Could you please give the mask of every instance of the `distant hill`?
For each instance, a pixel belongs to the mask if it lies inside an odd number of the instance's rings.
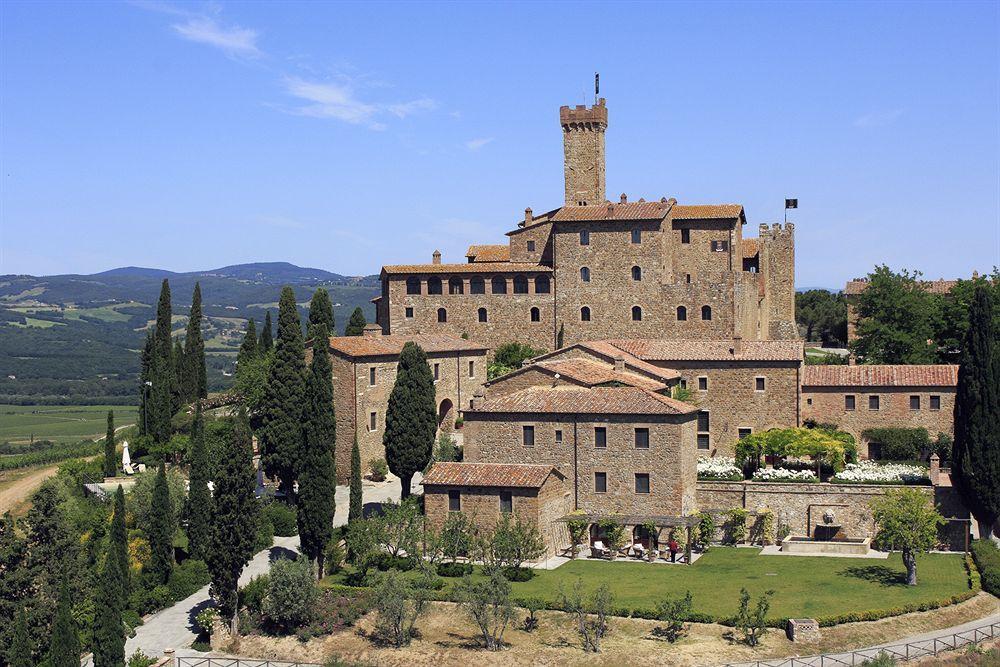
[[[381,292],[377,275],[354,277],[283,262],[264,262],[228,266],[204,271],[178,272],[142,267],[123,267],[89,275],[71,274],[44,276],[0,275],[0,366],[5,370],[0,379],[0,403],[64,402],[69,403],[133,402],[137,389],[138,355],[150,322],[155,318],[155,306],[164,277],[171,283],[175,335],[183,331],[195,282],[200,283],[205,317],[204,329],[211,387],[218,390],[230,383],[234,359],[248,318],[255,318],[259,328],[268,309],[276,323],[278,297],[282,285],[292,286],[304,321],[308,301],[318,286],[331,292],[337,328],[342,331],[353,309],[360,306],[369,321],[374,321],[374,308],[370,301]]]

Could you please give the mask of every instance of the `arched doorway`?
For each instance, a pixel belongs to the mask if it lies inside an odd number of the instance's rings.
[[[606,528],[597,523],[595,523],[590,525],[590,546],[593,547],[594,543],[599,541],[603,543],[605,542],[606,534]]]
[[[455,412],[453,402],[447,398],[440,403],[438,413],[438,429],[444,431],[449,431],[453,430],[455,417]]]
[[[637,525],[633,531],[633,543],[641,543],[647,550],[649,549],[658,547],[658,529],[650,529],[642,525]]]

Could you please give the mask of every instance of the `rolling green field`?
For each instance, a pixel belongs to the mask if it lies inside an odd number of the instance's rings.
[[[106,414],[109,409],[114,410],[116,427],[135,423],[138,411],[137,406],[24,406],[0,404],[0,442],[29,442],[33,436],[35,440],[50,440],[56,442],[75,442],[88,437],[102,436],[106,428]]]

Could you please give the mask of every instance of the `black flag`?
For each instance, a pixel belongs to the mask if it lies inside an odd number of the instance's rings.
[[[785,209],[797,209],[798,205],[798,201],[797,198],[790,199],[786,198],[785,201]]]
[[[595,72],[595,96],[599,96],[599,73]]]

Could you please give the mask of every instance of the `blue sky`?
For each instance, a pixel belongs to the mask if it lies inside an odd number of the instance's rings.
[[[1000,263],[1000,2],[894,3],[661,4],[176,3],[8,2],[0,5],[0,273],[94,272],[128,264],[190,271],[249,261],[287,261],[348,274],[375,273],[383,263],[426,261],[437,247],[448,261],[462,261],[468,243],[501,243],[528,205],[541,212],[562,203],[562,155],[557,107],[590,99],[594,70],[599,71],[610,114],[607,144],[608,196],[676,197],[681,203],[742,202],[754,236],[759,223],[780,221],[784,197],[799,197],[796,221],[798,286],[839,286],[878,263],[920,269],[929,278],[962,276]]]

